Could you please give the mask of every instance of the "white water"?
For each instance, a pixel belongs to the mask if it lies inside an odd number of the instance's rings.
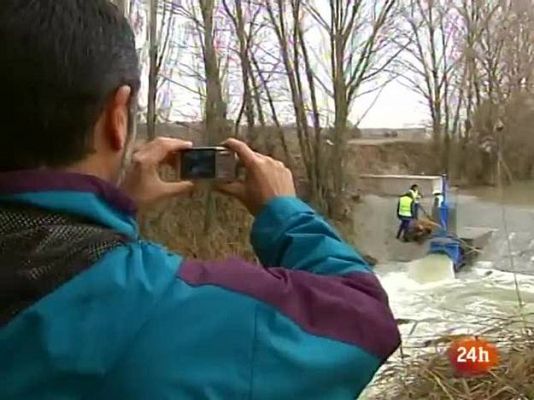
[[[487,319],[506,319],[521,312],[534,323],[534,276],[526,275],[516,275],[519,291],[515,287],[514,274],[490,269],[483,265],[458,273],[455,278],[446,272],[436,273],[431,271],[419,281],[412,279],[410,273],[413,263],[395,264],[378,267],[377,272],[383,285],[389,296],[391,307],[397,319],[402,319],[405,323],[400,326],[403,338],[408,344],[418,347],[423,345],[425,341],[442,335],[479,333],[487,328],[480,320]],[[424,265],[432,267],[431,263],[427,261]],[[430,276],[444,279],[432,280]]]
[[[445,255],[439,254],[430,254],[420,259],[412,262],[408,265],[408,277],[419,284],[423,284],[444,281],[450,280],[455,278],[454,268],[453,263],[450,258]]]

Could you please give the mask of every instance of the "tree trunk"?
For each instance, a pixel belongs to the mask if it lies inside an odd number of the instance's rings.
[[[215,145],[224,139],[226,135],[226,106],[222,96],[222,86],[220,76],[219,64],[215,44],[214,9],[215,5],[213,0],[200,0],[201,11],[204,28],[204,38],[203,49],[206,86],[205,122],[207,145]]]
[[[125,16],[129,16],[130,0],[115,0],[115,3],[120,10],[122,11]]]
[[[220,74],[220,66],[215,45],[215,20],[214,16],[215,8],[215,0],[197,0],[200,6],[203,29],[203,41],[202,45],[206,95],[205,106],[204,124],[205,130],[205,144],[210,146],[219,144],[223,140],[229,135],[226,118],[226,104],[223,100],[221,79]],[[204,232],[209,232],[211,228],[216,212],[216,206],[211,188],[209,188],[205,199],[206,209],[204,224]]]
[[[149,55],[150,66],[149,75],[149,81],[147,109],[147,131],[148,139],[151,140],[156,137],[156,117],[157,119],[156,109],[158,69],[158,49],[157,26],[157,16],[158,0],[150,0],[149,43],[150,48]]]
[[[332,192],[330,197],[329,206],[331,210],[330,214],[333,214],[338,207],[339,201],[343,195],[343,191],[345,186],[345,152],[347,145],[347,133],[348,107],[347,103],[342,95],[337,97],[337,100],[335,106],[335,114],[334,131],[335,137],[334,142],[334,146],[331,159],[332,161]]]
[[[239,42],[239,51],[241,66],[243,84],[244,96],[245,114],[248,128],[251,132],[255,126],[254,109],[250,84],[251,72],[251,68],[249,56],[249,45],[245,28],[245,24],[241,0],[236,0],[236,10],[237,22],[236,26]]]
[[[335,115],[334,118],[334,144],[331,158],[333,166],[332,171],[332,192],[329,201],[330,214],[333,214],[337,206],[337,200],[342,194],[345,177],[343,162],[343,154],[346,144],[346,133],[348,114],[348,105],[347,98],[348,90],[345,79],[344,56],[345,58],[345,46],[343,42],[342,29],[338,21],[342,16],[342,10],[338,3],[333,9],[332,23],[333,31],[330,38],[331,42],[332,50],[331,60]]]

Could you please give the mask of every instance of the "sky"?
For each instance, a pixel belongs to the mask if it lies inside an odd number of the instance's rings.
[[[419,97],[410,90],[397,81],[393,81],[380,94],[376,102],[360,123],[360,128],[398,128],[419,126],[423,126],[428,119],[426,110]],[[369,108],[377,94],[363,97],[356,100],[353,109],[353,113],[358,117]]]

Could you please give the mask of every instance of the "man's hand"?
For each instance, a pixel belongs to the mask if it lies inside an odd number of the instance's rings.
[[[192,147],[193,143],[171,138],[158,138],[150,142],[142,145],[134,151],[132,158],[132,163],[129,167],[122,183],[121,187],[135,202],[139,208],[144,208],[152,204],[168,198],[189,192],[193,187],[193,183],[188,181],[176,182],[166,182],[162,180],[159,174],[159,167],[164,164],[168,164],[175,168],[176,157],[176,153],[182,150]]]
[[[244,143],[235,139],[230,139],[225,142],[225,146],[237,153],[241,162],[246,170],[246,178],[244,182],[235,182],[220,186],[219,190],[238,198],[248,209],[254,216],[271,200],[278,197],[294,197],[296,194],[294,183],[291,171],[285,167],[283,163],[255,152]]]

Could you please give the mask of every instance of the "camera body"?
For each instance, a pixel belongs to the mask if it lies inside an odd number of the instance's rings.
[[[181,180],[213,180],[225,182],[230,182],[236,180],[238,175],[238,159],[236,153],[224,147],[218,146],[213,147],[197,147],[180,151],[179,171]]]

